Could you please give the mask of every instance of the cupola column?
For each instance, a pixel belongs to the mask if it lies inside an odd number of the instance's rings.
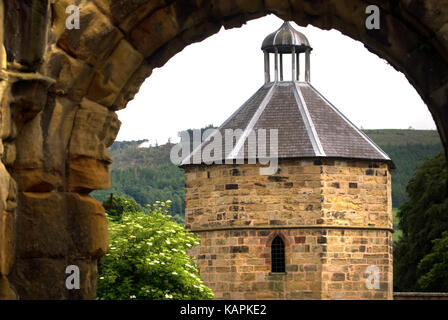
[[[292,47],[292,56],[291,54],[292,58],[291,62],[292,64],[292,74],[291,78],[293,82],[294,81],[296,80],[296,76],[295,71],[296,71],[295,64],[296,58],[295,47]]]
[[[310,82],[310,49],[307,49],[305,55],[305,74],[305,80],[306,82]]]
[[[280,81],[283,81],[283,54],[281,53],[279,54],[280,64]]]
[[[275,82],[278,82],[278,50],[279,49],[275,48],[275,72],[274,70],[275,74]]]
[[[269,53],[266,51],[264,51],[264,55],[265,69],[265,83],[271,82],[270,81],[270,68]]]

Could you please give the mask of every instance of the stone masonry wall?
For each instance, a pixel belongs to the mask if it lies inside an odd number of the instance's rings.
[[[392,299],[392,224],[390,174],[387,164],[378,162],[311,159],[307,160],[284,160],[279,163],[279,173],[271,176],[259,176],[259,167],[255,165],[184,166],[186,181],[186,224],[201,235],[201,245],[189,253],[197,258],[205,282],[220,299]],[[285,242],[286,262],[286,274],[271,274],[270,245],[275,235],[280,235]],[[368,276],[365,269],[371,265],[377,266],[380,274],[380,289],[368,289],[365,283]]]
[[[352,0],[349,6],[347,1],[220,0],[202,1],[178,0],[32,0],[26,1],[0,0],[0,295],[0,299],[18,298],[95,298],[96,262],[107,249],[104,209],[88,195],[91,190],[108,188],[110,181],[108,167],[110,160],[106,149],[114,140],[120,124],[114,111],[123,109],[138,91],[144,80],[186,46],[204,39],[224,28],[240,27],[247,21],[273,13],[286,20],[292,20],[303,26],[310,24],[323,29],[336,29],[360,42],[406,76],[428,106],[433,116],[445,147],[448,143],[448,8],[446,0],[408,1]],[[283,204],[299,212],[294,223],[316,223],[322,218],[328,224],[345,219],[351,223],[363,223],[353,218],[348,207],[345,218],[340,217],[341,208],[327,208],[323,201],[320,208],[326,213],[318,218],[314,194],[302,195],[312,207],[302,209],[298,203],[270,203],[270,218],[253,218],[253,224],[276,226],[288,213],[277,208]],[[78,264],[81,270],[81,291],[69,292],[64,288],[65,265]],[[365,7],[374,3],[381,8],[381,30],[365,30]],[[80,29],[67,30],[66,25],[66,7],[74,4],[80,8]],[[375,209],[381,203],[371,203],[370,224],[384,225],[383,211]],[[223,221],[223,212],[214,212],[210,224],[231,224]],[[257,185],[254,190],[260,194],[269,189]],[[286,183],[267,180],[259,183],[265,185]],[[236,212],[226,209],[226,220]],[[313,183],[310,179],[307,188],[314,189]]]

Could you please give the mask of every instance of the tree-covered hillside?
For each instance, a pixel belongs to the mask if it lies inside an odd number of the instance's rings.
[[[393,161],[396,167],[392,172],[392,200],[394,209],[400,207],[408,198],[406,191],[406,185],[413,175],[414,169],[422,164],[424,159],[432,157],[438,154],[443,148],[437,131],[429,130],[414,130],[382,129],[380,130],[363,130],[367,135],[388,154]]]
[[[144,148],[139,147],[145,140],[138,141],[117,141],[108,149],[114,161],[111,167],[111,173],[112,189],[96,191],[91,194],[96,198],[101,201],[111,193],[134,198],[141,206],[158,201],[172,200],[171,214],[184,216],[184,181],[183,170],[171,163],[170,158],[170,151],[174,144],[168,143],[163,145]],[[412,176],[415,168],[422,164],[422,159],[433,157],[443,149],[437,132],[428,130],[393,130],[364,130],[369,137],[374,141],[389,155],[396,165],[396,169],[392,171],[392,180],[393,206],[398,207],[407,200],[406,185]]]

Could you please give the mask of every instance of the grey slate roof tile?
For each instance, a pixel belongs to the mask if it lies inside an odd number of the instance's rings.
[[[243,155],[244,159],[253,158],[256,154],[256,150],[248,148],[248,139],[240,140],[245,144],[239,145],[241,149],[235,148],[236,140],[233,145],[234,153],[232,157],[225,149],[224,145],[225,129],[239,129],[249,132],[250,128],[259,134],[259,129],[266,129],[266,144],[258,147],[266,148],[268,154],[270,149],[269,129],[278,129],[278,158],[299,158],[322,157],[379,160],[391,162],[390,158],[360,130],[355,126],[312,86],[306,82],[289,82],[271,82],[264,85],[225,122],[218,128],[223,140],[222,161],[226,158],[234,158],[239,151],[244,150]],[[192,155],[196,152],[202,152],[210,142],[203,142],[201,147],[191,153],[189,157],[185,158],[181,165],[192,164]]]

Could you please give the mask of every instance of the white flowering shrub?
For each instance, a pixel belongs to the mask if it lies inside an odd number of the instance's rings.
[[[185,250],[199,244],[199,238],[183,226],[172,221],[167,213],[170,205],[170,200],[165,203],[156,202],[149,210],[148,214],[141,212],[123,214],[121,221],[115,222],[109,219],[109,234],[110,246],[108,251],[102,259],[102,264],[99,268],[97,294],[98,299],[128,300],[133,299],[150,299],[154,300],[167,299],[214,299],[213,294],[209,288],[205,286],[201,280],[195,261],[187,255]]]

